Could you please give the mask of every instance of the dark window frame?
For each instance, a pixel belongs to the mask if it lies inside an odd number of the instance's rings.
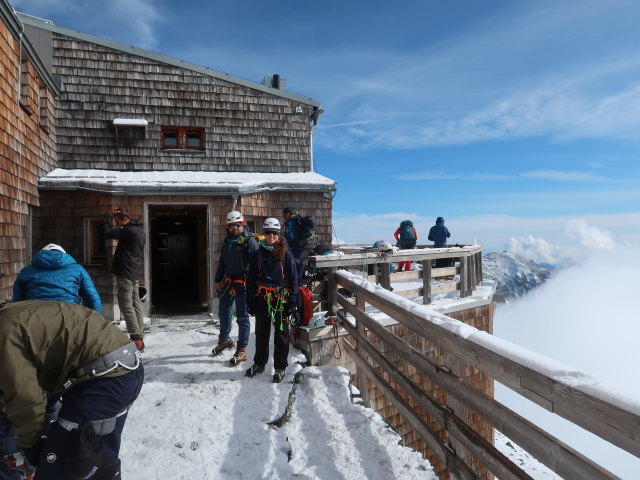
[[[85,227],[86,242],[85,259],[86,264],[91,265],[103,265],[107,263],[107,257],[106,240],[104,230],[104,221],[103,217],[92,217],[86,218]]]
[[[205,150],[205,129],[201,127],[169,126],[162,126],[161,129],[160,148],[163,150],[191,150],[200,151]],[[166,138],[166,134],[175,134],[176,141],[176,145],[167,145]],[[198,146],[190,146],[189,141],[195,134],[198,139]]]

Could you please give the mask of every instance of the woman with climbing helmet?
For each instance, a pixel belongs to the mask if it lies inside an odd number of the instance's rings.
[[[255,326],[256,348],[253,366],[246,371],[246,376],[251,377],[264,372],[269,355],[269,342],[272,323],[274,327],[274,369],[273,382],[278,383],[283,379],[287,363],[289,344],[289,316],[295,322],[297,318],[298,279],[294,256],[287,248],[286,240],[280,236],[281,228],[279,221],[274,218],[267,218],[263,224],[263,233],[265,237],[260,243],[259,249],[250,259],[247,280],[247,304],[250,313],[255,314],[256,321]]]

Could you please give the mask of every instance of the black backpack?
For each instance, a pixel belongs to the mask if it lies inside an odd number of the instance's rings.
[[[317,242],[317,235],[315,231],[316,221],[316,217],[311,215],[307,216],[296,215],[296,217],[298,224],[297,240],[300,247],[309,247],[314,246]]]
[[[409,220],[404,220],[400,225],[399,244],[402,246],[416,246],[416,241],[413,223]]]

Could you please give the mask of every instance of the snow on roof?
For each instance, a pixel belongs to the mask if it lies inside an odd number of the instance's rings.
[[[39,188],[54,190],[89,190],[113,193],[150,194],[166,193],[201,194],[246,194],[269,190],[285,190],[330,192],[335,190],[335,181],[314,172],[282,173],[221,172],[185,171],[126,171],[83,169],[63,169],[57,168],[39,180]]]
[[[115,118],[117,119],[113,119],[113,125],[128,126],[146,126],[148,125],[148,121],[144,119],[137,119],[119,118]]]

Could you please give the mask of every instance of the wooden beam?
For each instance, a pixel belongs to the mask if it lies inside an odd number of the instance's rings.
[[[351,315],[355,318],[359,326],[365,326],[392,350],[439,386],[444,392],[475,412],[532,455],[541,462],[564,478],[570,478],[596,480],[621,480],[617,476],[598,465],[563,442],[527,420],[494,399],[468,385],[461,379],[428,359],[421,353],[402,339],[394,335],[371,317],[351,304],[344,296],[338,296],[338,302]],[[342,326],[351,333],[348,320],[343,319]]]
[[[381,296],[342,276],[338,276],[337,281],[340,285],[355,293],[361,292],[366,296],[366,301],[404,325],[408,327],[440,347],[457,356],[467,363],[541,406],[582,427],[634,455],[640,457],[640,415],[626,410],[611,403],[551,378],[520,363],[516,360],[500,354],[444,328],[429,319],[406,310],[386,297],[394,292],[387,292],[385,296]]]

